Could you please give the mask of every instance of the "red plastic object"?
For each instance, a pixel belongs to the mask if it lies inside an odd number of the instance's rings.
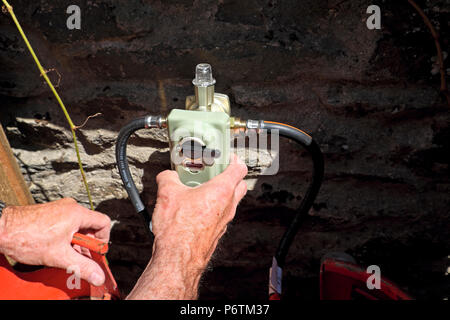
[[[269,296],[269,300],[274,301],[276,301],[281,300],[281,296],[277,293],[274,293]]]
[[[66,270],[54,268],[45,268],[31,272],[18,272],[14,269],[3,255],[0,255],[0,300],[56,300],[79,299],[92,299],[101,300],[120,299],[120,294],[116,283],[108,266],[105,255],[108,250],[108,245],[96,239],[80,234],[76,233],[72,240],[72,244],[76,244],[81,246],[90,250],[92,259],[98,263],[102,268],[105,274],[105,282],[102,286],[96,287],[81,279],[79,288],[70,289],[68,285],[69,277],[73,277],[73,273],[67,273]]]
[[[367,284],[367,280],[371,275],[359,266],[351,262],[338,260],[331,258],[327,258],[322,262],[320,272],[320,300],[356,300],[360,299],[371,300],[411,300],[412,298],[387,279],[381,277],[380,282],[380,289],[368,289]]]

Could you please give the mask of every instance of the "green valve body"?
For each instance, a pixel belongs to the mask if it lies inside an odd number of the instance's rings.
[[[230,118],[228,114],[224,112],[198,111],[174,109],[170,113],[167,119],[168,129],[170,144],[172,169],[176,170],[182,183],[188,186],[195,187],[209,180],[224,171],[229,164],[230,152]],[[193,156],[182,146],[192,146],[196,147],[197,154]],[[205,155],[205,152],[213,155]]]
[[[195,78],[192,82],[195,89],[195,95],[186,97],[185,110],[175,109],[171,111],[167,118],[167,123],[170,145],[170,150],[172,169],[177,171],[180,179],[185,185],[194,187],[206,182],[224,171],[229,164],[231,135],[230,128],[230,122],[235,119],[230,117],[230,101],[228,96],[214,91],[215,80],[212,76],[212,69],[210,64],[197,64]]]

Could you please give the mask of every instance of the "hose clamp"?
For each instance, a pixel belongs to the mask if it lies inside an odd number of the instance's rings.
[[[167,119],[160,116],[148,116],[146,119],[145,124],[145,128],[165,128],[167,125]]]
[[[264,127],[264,121],[262,120],[247,120],[247,122],[246,126],[248,130],[257,130],[255,131],[259,132],[259,129],[263,129]]]

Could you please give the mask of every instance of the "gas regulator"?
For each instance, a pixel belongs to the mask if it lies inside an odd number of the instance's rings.
[[[214,90],[216,81],[213,77],[211,65],[204,63],[196,65],[195,76],[192,82],[195,90],[195,95],[186,97],[185,109],[173,109],[167,117],[159,116],[149,116],[134,120],[122,129],[119,135],[116,152],[119,171],[125,186],[138,213],[143,210],[143,206],[135,193],[134,183],[130,175],[126,157],[126,144],[129,137],[136,130],[147,128],[166,128],[169,136],[170,156],[172,169],[177,172],[182,183],[191,187],[198,186],[224,171],[229,164],[231,143],[231,137],[236,130],[245,130],[246,126],[240,119],[230,116],[230,98],[225,94],[218,93]]]
[[[181,181],[188,186],[194,187],[209,180],[220,173],[227,167],[230,154],[230,127],[234,127],[234,118],[230,118],[230,101],[227,95],[215,92],[214,87],[216,81],[213,77],[211,65],[207,64],[199,64],[196,68],[196,72],[194,81],[195,95],[186,97],[186,110],[175,109],[171,111],[166,120],[169,138],[172,168],[177,171]]]
[[[238,133],[253,131],[257,134],[266,133],[275,133],[295,141],[308,151],[313,161],[313,169],[311,182],[301,203],[288,228],[282,238],[272,263],[270,282],[270,294],[281,294],[281,269],[284,263],[288,250],[303,219],[307,214],[313,203],[320,189],[324,170],[323,156],[319,147],[312,137],[303,131],[287,124],[263,120],[242,120],[231,115],[230,99],[226,94],[216,93],[214,87],[216,82],[213,77],[211,65],[203,63],[196,66],[195,77],[192,82],[195,90],[195,94],[186,98],[185,109],[174,109],[166,116],[155,116],[151,115],[133,120],[122,128],[119,134],[116,145],[116,158],[118,167],[124,186],[135,209],[144,219],[147,229],[151,232],[151,218],[140,197],[129,168],[127,158],[127,145],[129,137],[136,131],[143,129],[164,128],[168,130],[171,166],[178,174],[181,182],[190,187],[196,187],[218,175],[226,169],[229,163],[232,138]]]

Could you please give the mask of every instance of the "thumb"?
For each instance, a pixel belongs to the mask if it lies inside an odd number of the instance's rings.
[[[74,249],[71,246],[63,260],[62,258],[63,264],[59,267],[78,273],[77,276],[95,286],[101,286],[105,281],[105,275],[101,267],[93,260],[79,253]]]
[[[247,185],[245,181],[241,181],[236,188],[233,196],[233,200],[232,200],[230,213],[231,215],[230,219],[231,221],[234,217],[239,203],[246,194],[247,192]]]

